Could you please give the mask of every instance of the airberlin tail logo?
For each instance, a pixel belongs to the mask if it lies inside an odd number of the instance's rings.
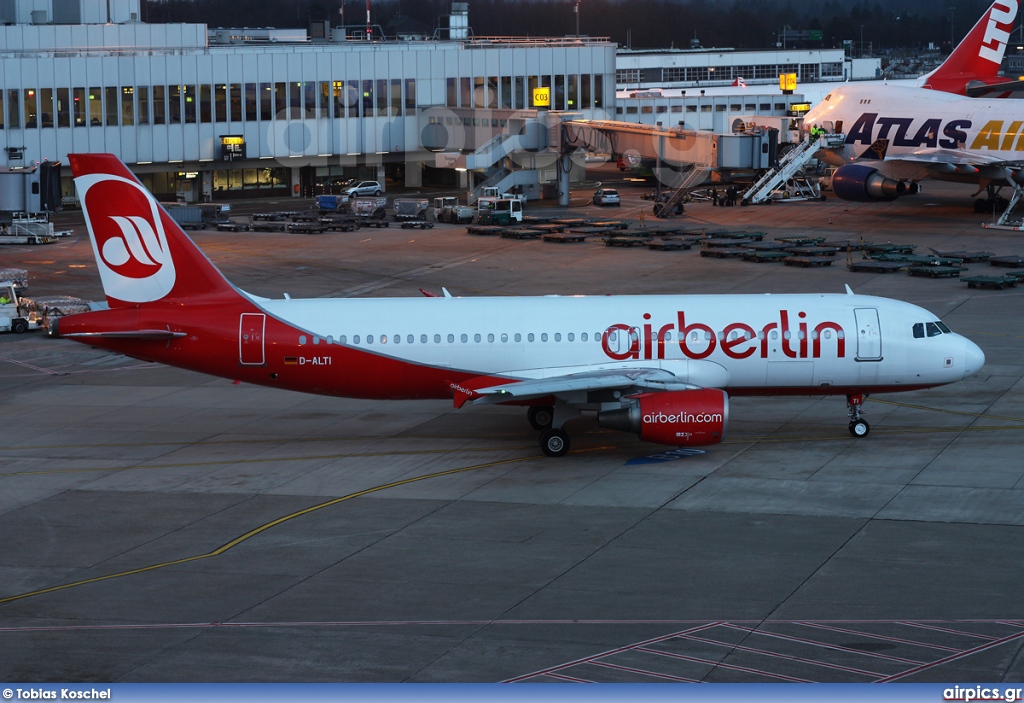
[[[110,174],[89,174],[76,179],[105,292],[109,297],[128,302],[149,302],[161,299],[173,288],[176,276],[159,208],[151,195],[135,182]]]

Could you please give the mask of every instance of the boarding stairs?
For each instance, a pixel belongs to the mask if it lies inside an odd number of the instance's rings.
[[[662,203],[656,203],[654,207],[654,214],[660,218],[665,218],[675,213],[676,209],[683,201],[691,190],[704,182],[712,169],[702,165],[695,164],[692,168],[686,171],[682,181],[666,202]]]
[[[831,147],[835,137],[843,138],[843,135],[812,135],[785,154],[776,167],[767,171],[742,195],[743,204],[757,204],[769,200],[774,192],[798,173],[815,155],[819,149]]]

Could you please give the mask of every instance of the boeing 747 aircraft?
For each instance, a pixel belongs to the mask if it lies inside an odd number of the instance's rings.
[[[986,359],[976,344],[953,332],[929,311],[900,301],[851,294],[791,295],[603,296],[344,299],[267,299],[241,291],[228,282],[117,158],[107,154],[82,154],[69,157],[109,308],[61,318],[49,331],[53,335],[147,360],[250,383],[312,393],[372,399],[452,399],[456,407],[494,403],[528,406],[528,419],[541,433],[540,448],[551,457],[566,454],[570,443],[564,424],[586,411],[595,412],[600,426],[633,432],[648,441],[681,447],[721,443],[728,424],[728,395],[846,395],[853,436],[869,434],[860,412],[866,394],[912,390],[956,382],[979,371]]]

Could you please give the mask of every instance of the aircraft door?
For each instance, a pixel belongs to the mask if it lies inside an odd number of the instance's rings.
[[[261,365],[265,363],[264,347],[265,327],[266,316],[261,313],[242,313],[240,319],[239,343],[240,357],[240,365]]]
[[[882,361],[882,346],[880,328],[877,309],[871,308],[860,308],[854,310],[857,326],[857,348],[856,361]]]

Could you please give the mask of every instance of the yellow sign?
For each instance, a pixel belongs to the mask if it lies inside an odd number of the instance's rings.
[[[797,113],[804,113],[810,111],[810,103],[791,103],[789,108],[790,112]]]
[[[781,90],[786,91],[795,91],[797,87],[797,73],[787,73],[785,74],[779,74],[779,85]]]
[[[534,107],[550,107],[551,101],[550,95],[551,91],[550,87],[539,87],[533,89],[533,101]]]
[[[221,139],[222,145],[241,145],[245,143],[243,136],[222,136]]]

